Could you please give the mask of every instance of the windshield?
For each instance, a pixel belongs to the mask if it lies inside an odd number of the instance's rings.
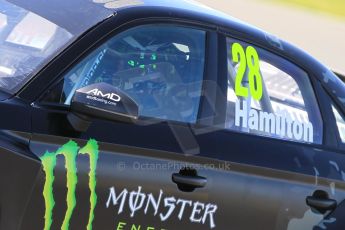
[[[26,10],[4,0],[0,0],[0,90],[13,94],[17,92],[42,66],[48,62],[55,53],[66,45],[71,40],[73,36],[64,29],[36,14]]]

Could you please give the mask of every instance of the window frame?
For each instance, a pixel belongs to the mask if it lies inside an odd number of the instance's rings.
[[[334,118],[336,126],[337,132],[336,132],[339,139],[339,144],[340,146],[343,145],[345,146],[345,139],[342,138],[340,127],[339,127],[337,118],[336,113],[340,116],[343,121],[345,122],[345,117],[341,110],[340,111],[339,107],[334,103],[331,104],[332,111]]]
[[[69,71],[70,71],[94,51],[107,41],[112,38],[126,31],[139,26],[159,24],[160,25],[164,24],[174,26],[196,29],[197,30],[201,30],[205,32],[205,50],[204,65],[199,106],[197,113],[197,118],[196,123],[186,123],[179,121],[168,120],[156,118],[145,118],[139,119],[139,122],[148,123],[159,123],[166,122],[175,125],[189,125],[193,127],[199,126],[205,116],[205,99],[203,99],[203,94],[208,90],[205,85],[205,81],[213,81],[217,79],[217,75],[210,74],[212,69],[213,69],[211,64],[217,55],[217,52],[213,52],[218,45],[213,38],[217,35],[216,29],[215,25],[205,24],[199,22],[169,18],[162,18],[158,17],[154,18],[136,19],[114,28],[113,28],[100,39],[94,42],[88,49],[84,51],[60,73],[55,77],[54,81],[50,84],[45,89],[34,102],[35,105],[42,108],[68,112],[70,107],[71,106],[59,103],[47,103],[42,100],[56,87]]]
[[[325,115],[325,121],[328,125],[325,128],[324,132],[327,132],[327,136],[324,137],[325,141],[325,146],[329,147],[331,150],[340,151],[344,153],[345,155],[345,144],[341,139],[337,124],[336,123],[336,118],[334,113],[332,110],[332,104],[336,108],[341,116],[345,116],[341,108],[337,102],[337,101],[332,98],[332,97],[326,89],[322,82],[317,81],[319,89],[320,95],[322,102],[321,104],[323,108],[322,110],[324,111]]]
[[[325,138],[328,132],[326,134],[325,123],[325,113],[323,108],[320,104],[318,90],[316,86],[316,80],[312,73],[305,68],[300,65],[293,60],[284,56],[284,55],[269,47],[266,47],[258,43],[247,38],[240,37],[239,35],[234,34],[230,31],[223,30],[219,32],[219,33],[222,38],[222,41],[219,45],[219,50],[226,50],[225,54],[223,53],[221,64],[221,72],[223,72],[223,77],[218,79],[222,79],[222,83],[224,86],[227,85],[228,76],[227,63],[227,38],[231,39],[248,44],[261,49],[272,55],[276,56],[285,60],[289,62],[293,65],[305,72],[309,80],[316,102],[322,124],[321,143],[310,143],[297,141],[293,141],[285,139],[281,139],[268,136],[252,134],[224,128],[222,129],[226,132],[232,133],[243,134],[247,136],[255,136],[260,138],[267,139],[274,141],[279,141],[287,143],[292,143],[297,145],[308,146],[313,146],[319,148],[325,144]],[[227,98],[227,94],[223,93],[222,106],[226,108]],[[223,115],[223,122],[225,125],[226,119],[226,112]],[[228,92],[227,91],[227,87],[224,87],[223,92]],[[330,144],[329,147],[331,146],[334,147],[334,145]]]

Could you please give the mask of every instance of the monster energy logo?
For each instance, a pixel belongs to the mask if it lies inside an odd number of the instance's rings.
[[[77,173],[77,167],[76,162],[78,154],[87,155],[89,156],[90,163],[89,182],[89,188],[91,193],[90,198],[90,209],[89,218],[87,226],[87,230],[92,230],[92,225],[94,218],[94,211],[97,203],[96,184],[96,170],[99,152],[97,142],[94,140],[89,140],[86,146],[80,149],[76,142],[70,141],[53,153],[47,152],[41,157],[44,172],[46,177],[43,191],[43,195],[45,202],[45,225],[44,230],[50,230],[53,220],[53,211],[55,204],[53,191],[54,175],[54,171],[57,161],[57,156],[62,155],[65,159],[65,167],[67,171],[67,198],[66,196],[67,209],[61,229],[64,230],[68,230],[70,221],[74,210],[76,206],[76,188],[78,180]]]

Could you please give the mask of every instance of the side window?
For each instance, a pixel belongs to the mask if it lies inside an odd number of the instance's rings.
[[[204,69],[206,32],[186,27],[160,24],[135,27],[119,34],[107,41],[84,59],[65,75],[63,81],[57,89],[52,91],[45,101],[69,105],[76,90],[97,83],[107,83],[120,89],[134,100],[139,106],[139,116],[144,117],[156,118],[191,123],[195,123],[198,115]]]
[[[335,105],[332,105],[332,109],[336,119],[336,122],[339,133],[340,138],[341,138],[342,143],[345,143],[345,121],[344,117],[340,111],[339,113],[339,111]]]
[[[227,59],[228,71],[227,112],[226,119],[226,128],[231,130],[298,142],[315,143],[322,143],[322,133],[323,129],[321,116],[308,75],[301,69],[286,60],[259,48],[231,39],[227,39],[228,61]]]

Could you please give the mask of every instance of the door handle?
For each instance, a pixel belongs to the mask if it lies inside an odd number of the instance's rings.
[[[333,210],[337,207],[337,201],[332,199],[326,199],[316,198],[312,196],[308,196],[307,198],[307,202],[308,206],[309,206],[318,210],[322,210],[326,211]]]
[[[314,196],[309,196],[306,198],[306,202],[308,206],[315,209],[321,213],[322,214],[326,213],[327,211],[331,211],[337,208],[337,201],[329,198],[327,193],[323,191],[317,191],[312,195]]]
[[[205,187],[207,183],[207,179],[203,177],[199,176],[194,176],[182,175],[179,173],[174,173],[172,176],[172,181],[178,185],[192,187],[194,191],[195,188],[200,188]]]

